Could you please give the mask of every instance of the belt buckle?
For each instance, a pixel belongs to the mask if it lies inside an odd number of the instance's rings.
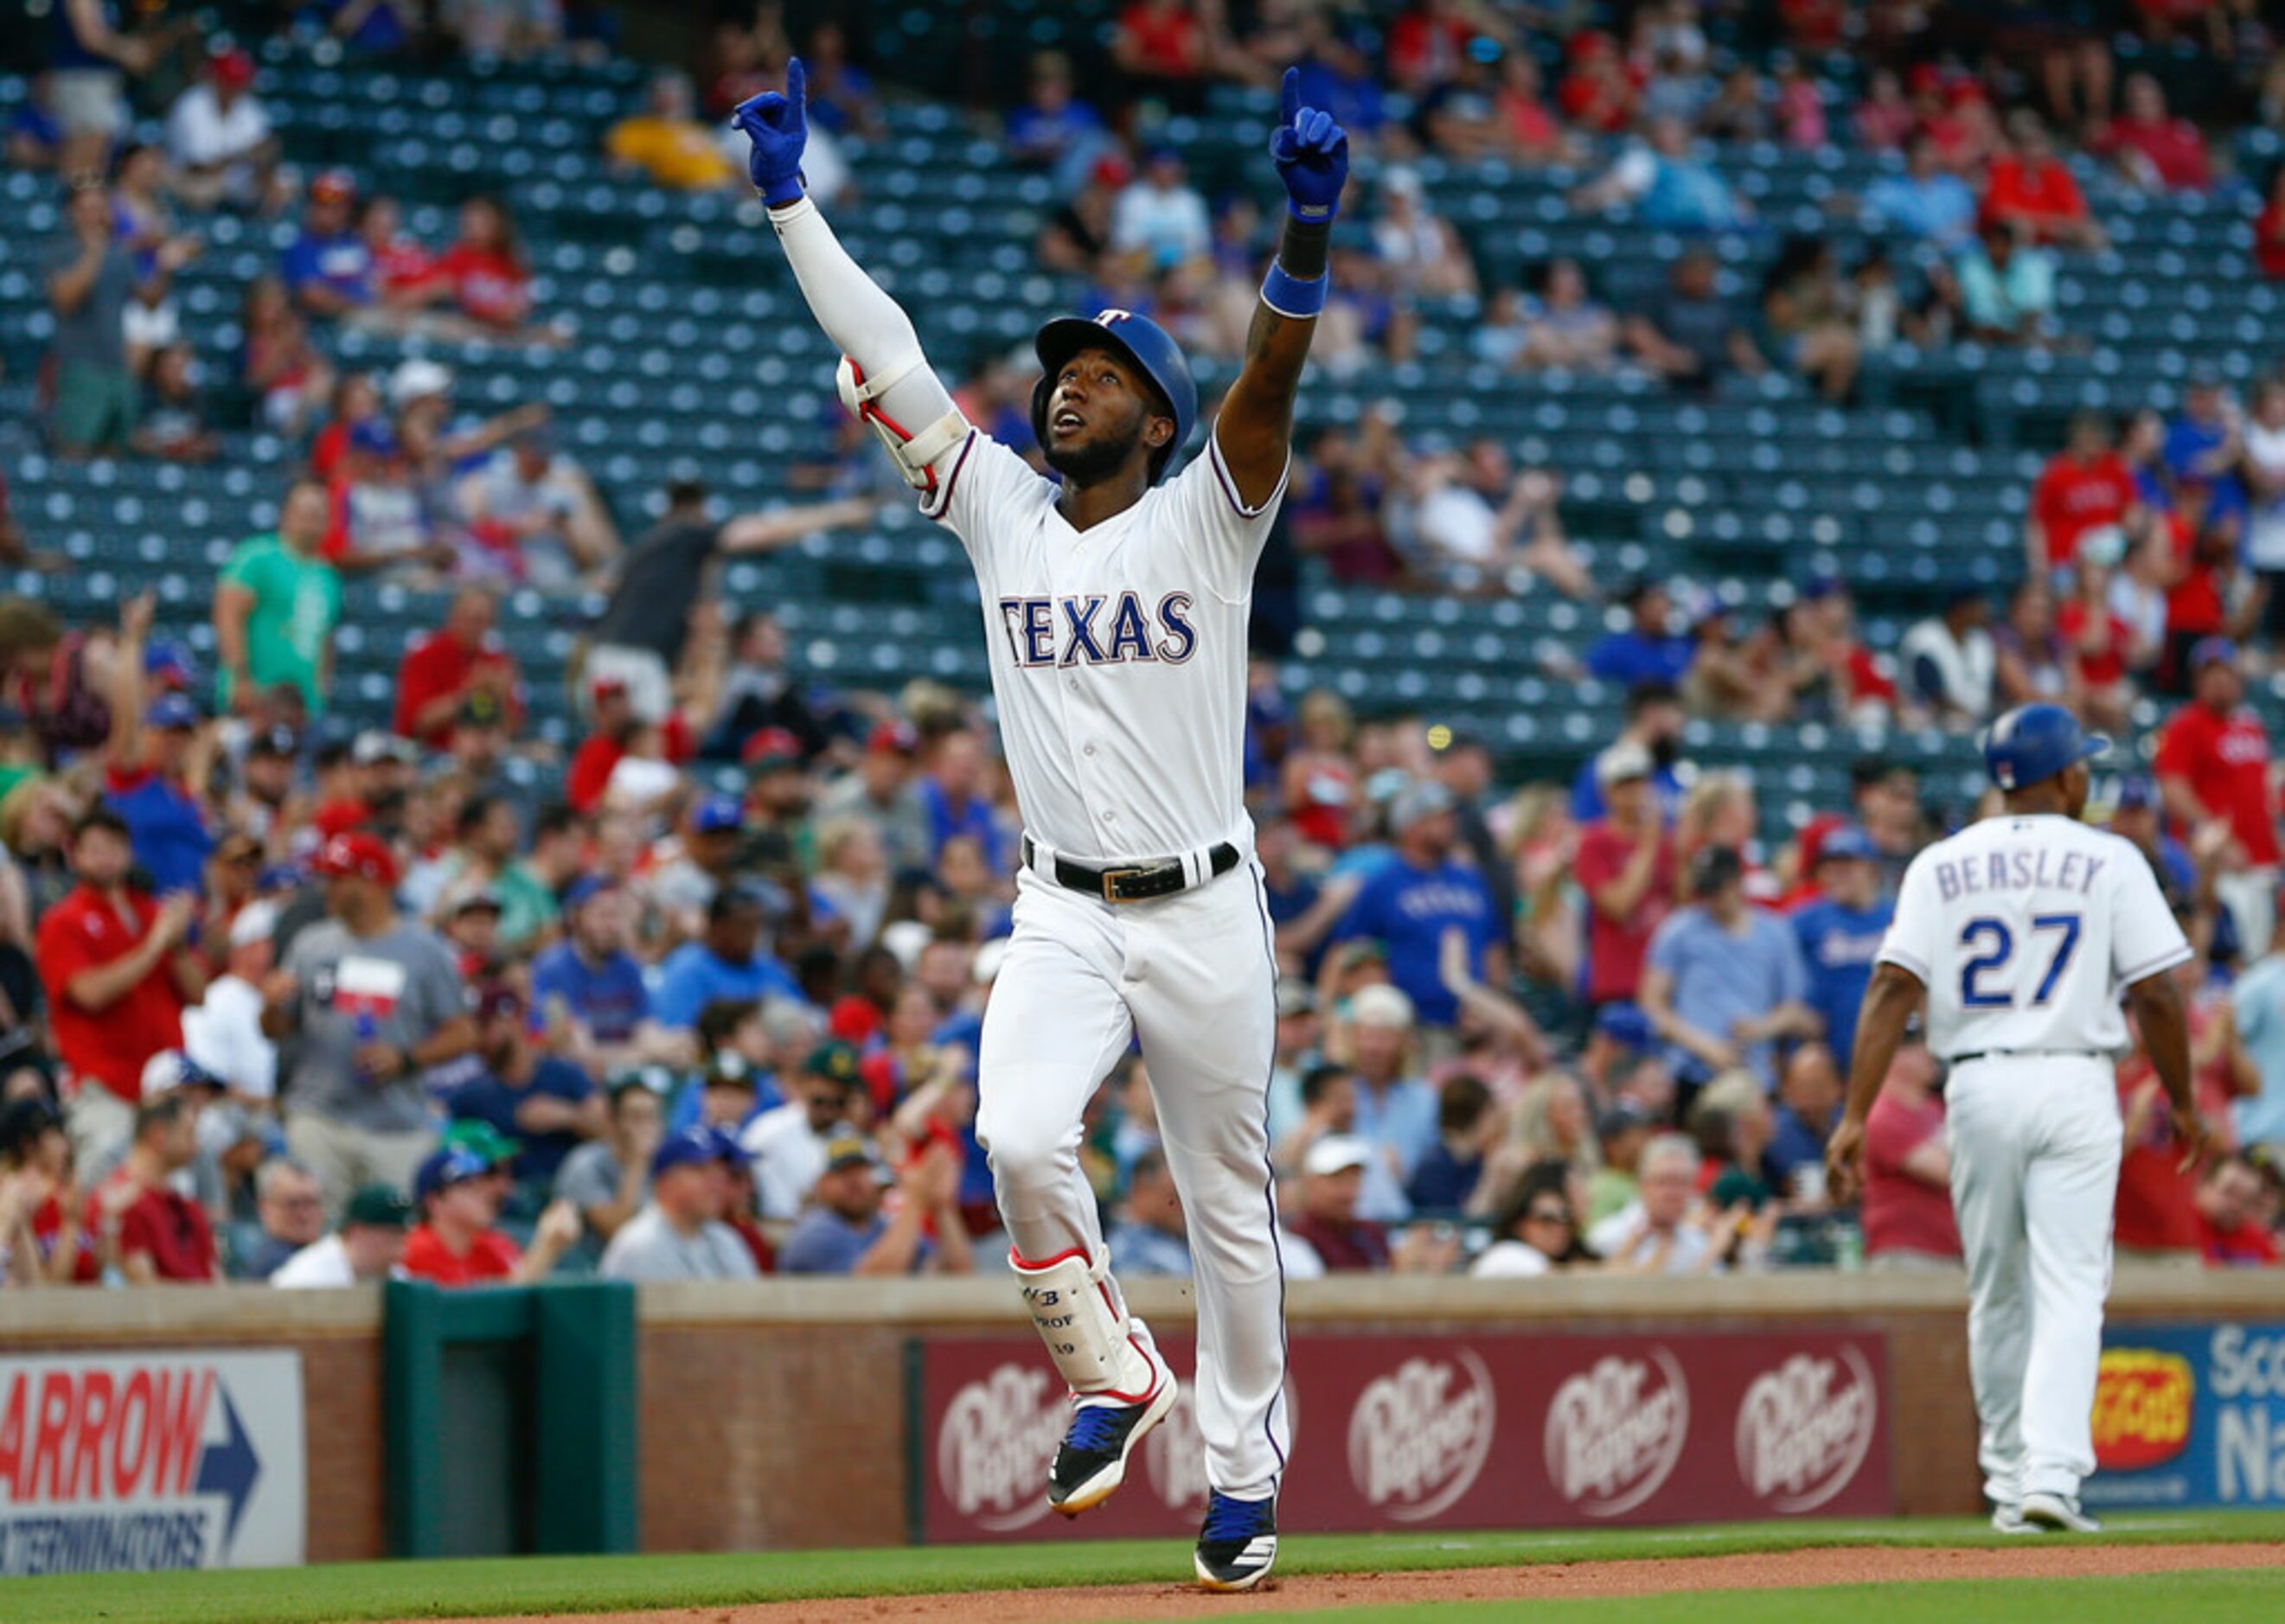
[[[1101,870],[1099,877],[1103,899],[1109,904],[1120,904],[1133,899],[1119,894],[1117,888],[1120,881],[1143,874],[1146,870],[1138,867]]]

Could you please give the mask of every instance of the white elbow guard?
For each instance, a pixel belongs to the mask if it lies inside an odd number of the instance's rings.
[[[876,403],[888,389],[924,360],[921,352],[915,349],[894,364],[867,378],[850,356],[844,355],[836,370],[836,388],[846,409],[874,428],[905,482],[915,490],[933,492],[938,482],[932,464],[968,433],[970,425],[956,407],[915,434],[887,415]]]
[[[1155,1368],[1133,1338],[1129,1319],[1107,1282],[1109,1257],[1092,1263],[1076,1249],[1037,1267],[1011,1253],[1010,1260],[1034,1322],[1058,1371],[1074,1393],[1113,1395],[1138,1402],[1148,1396],[1156,1379]]]

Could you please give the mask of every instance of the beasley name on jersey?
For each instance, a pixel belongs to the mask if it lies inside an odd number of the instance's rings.
[[[1908,868],[1880,959],[1910,972],[1926,986],[1929,1046],[1944,1057],[1991,1051],[2116,1052],[2128,1038],[2117,1000],[2121,987],[2181,963],[2191,952],[2140,851],[2119,837],[2057,815],[2000,815],[1976,824],[1921,851]]]

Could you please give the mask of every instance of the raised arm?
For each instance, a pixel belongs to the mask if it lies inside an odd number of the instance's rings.
[[[1283,79],[1281,122],[1271,139],[1270,153],[1288,193],[1289,207],[1275,262],[1266,278],[1248,334],[1242,370],[1226,396],[1214,432],[1216,444],[1241,501],[1250,507],[1269,500],[1284,477],[1290,450],[1294,400],[1300,373],[1327,294],[1330,230],[1347,174],[1347,135],[1328,113],[1300,106],[1298,69],[1289,69]]]
[[[797,57],[788,63],[786,92],[766,91],[740,105],[732,122],[750,139],[750,177],[768,207],[769,218],[814,318],[845,357],[838,377],[844,403],[879,434],[907,482],[918,490],[934,490],[933,465],[968,435],[970,427],[926,361],[909,317],[851,258],[804,190],[799,164],[805,142],[805,70]]]

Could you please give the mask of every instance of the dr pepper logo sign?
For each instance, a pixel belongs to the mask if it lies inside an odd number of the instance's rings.
[[[2196,1385],[2190,1361],[2179,1353],[2148,1348],[2114,1347],[2101,1354],[2093,1416],[2093,1441],[2099,1471],[2133,1471],[2160,1465],[2180,1455],[2188,1447]]]

